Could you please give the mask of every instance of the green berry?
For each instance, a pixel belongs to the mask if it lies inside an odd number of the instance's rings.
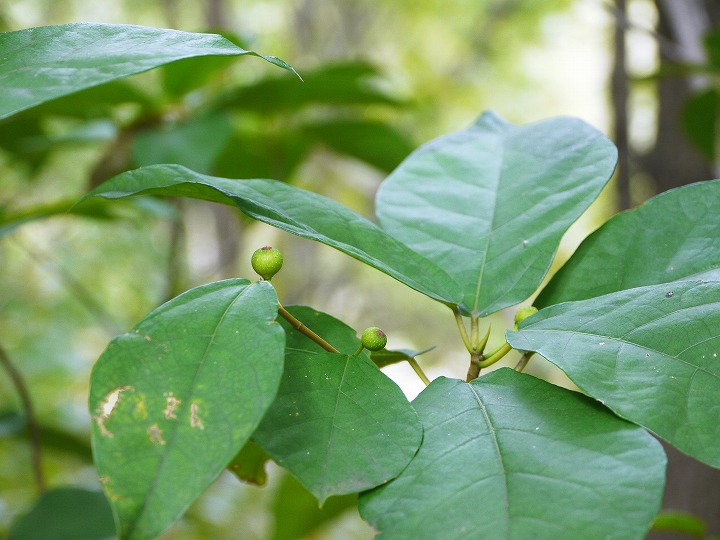
[[[363,331],[361,341],[364,348],[371,351],[378,351],[385,347],[387,343],[387,336],[379,327],[369,327]]]
[[[528,306],[520,309],[516,312],[515,316],[514,321],[516,325],[520,324],[523,320],[534,314],[538,312],[538,309],[532,306]]]
[[[261,276],[264,280],[269,281],[281,268],[283,264],[283,257],[280,251],[270,246],[264,246],[254,252],[251,258],[251,264],[256,273]]]

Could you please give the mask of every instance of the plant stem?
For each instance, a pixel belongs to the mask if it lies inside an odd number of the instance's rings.
[[[519,372],[522,372],[527,365],[530,359],[534,354],[534,352],[530,351],[524,353],[521,357],[519,361],[516,365],[514,369]]]
[[[472,353],[473,347],[468,337],[466,329],[458,306],[454,307],[453,311],[458,328],[463,342],[468,352]]]
[[[293,328],[310,339],[328,352],[339,353],[339,351],[307,327],[300,321],[291,314],[278,302],[278,313],[291,324]]]
[[[418,376],[427,387],[430,383],[430,381],[421,368],[415,359],[416,358],[409,358],[407,361]]]
[[[479,375],[481,367],[481,360],[483,357],[482,353],[475,351],[471,351],[471,360],[466,377],[466,382],[469,382],[477,378]]]
[[[512,350],[512,347],[506,342],[483,360],[479,362],[479,367],[482,368],[488,367],[503,358],[506,354]]]
[[[471,316],[471,327],[470,340],[472,351],[477,351],[479,350],[478,346],[479,342],[479,318],[473,313]]]
[[[474,349],[476,352],[483,353],[489,339],[490,334],[491,330],[491,325],[489,325],[487,331],[485,335],[475,347]]]
[[[7,372],[20,398],[25,413],[27,426],[30,439],[32,460],[32,466],[37,487],[41,493],[46,491],[47,487],[42,467],[41,452],[41,439],[39,426],[35,417],[32,402],[27,387],[20,373],[16,368],[2,346],[0,346],[0,361]]]

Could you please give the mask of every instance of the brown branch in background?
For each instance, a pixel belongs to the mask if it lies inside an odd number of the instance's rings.
[[[45,253],[37,251],[18,241],[17,242],[18,246],[26,252],[28,256],[42,266],[48,263],[53,264],[63,283],[71,292],[73,297],[81,303],[105,329],[108,332],[112,335],[120,334],[122,330],[108,311],[98,302],[94,298],[90,291],[64,267]]]
[[[626,30],[624,22],[626,18],[626,0],[615,0],[615,6],[616,18],[614,40],[614,60],[611,83],[611,88],[614,117],[614,140],[618,149],[617,182],[618,202],[619,210],[629,209],[632,205],[630,188],[629,165],[628,107],[628,97],[629,93],[626,62],[626,40],[625,36]]]
[[[41,442],[40,429],[35,416],[31,399],[26,385],[21,374],[15,367],[2,346],[0,346],[0,362],[8,374],[21,400],[22,406],[25,414],[31,446],[32,466],[37,487],[40,492],[46,491],[47,487],[42,467],[41,454]]]
[[[167,264],[165,284],[165,290],[162,296],[162,301],[167,302],[176,296],[184,290],[183,286],[186,280],[185,269],[185,253],[184,249],[186,237],[186,232],[183,209],[184,205],[182,199],[171,199],[171,203],[178,214],[170,222],[170,226],[168,243]]]

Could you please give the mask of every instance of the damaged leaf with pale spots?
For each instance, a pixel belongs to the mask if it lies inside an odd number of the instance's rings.
[[[147,316],[134,330],[114,339],[98,361],[92,372],[89,407],[94,420],[92,438],[96,465],[117,522],[119,539],[146,539],[155,537],[172,524],[232,460],[248,440],[276,395],[282,373],[285,339],[284,331],[277,322],[277,300],[273,288],[267,283],[251,284],[248,280],[232,279],[196,288],[168,302]]]

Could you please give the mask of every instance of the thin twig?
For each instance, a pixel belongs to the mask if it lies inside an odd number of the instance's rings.
[[[409,358],[407,361],[418,376],[427,387],[430,383],[430,381],[415,359],[416,358]]]
[[[81,303],[110,334],[119,334],[122,330],[107,310],[97,301],[86,287],[65,268],[58,262],[52,259],[48,254],[35,250],[16,240],[16,244],[22,249],[36,262],[41,265],[48,263],[52,264],[56,268],[57,272],[67,288],[72,292],[73,297]]]
[[[41,440],[40,429],[34,414],[32,402],[26,385],[20,373],[13,364],[10,358],[1,345],[0,347],[0,361],[7,372],[20,398],[25,413],[28,430],[30,438],[32,461],[32,466],[37,487],[41,493],[46,491],[47,487],[42,467],[41,454]]]
[[[278,304],[278,313],[286,320],[290,323],[293,328],[310,339],[328,352],[339,353],[339,351],[307,327],[300,321],[287,311],[282,305]]]
[[[531,357],[533,356],[534,352],[530,351],[528,351],[523,354],[520,359],[516,365],[514,369],[519,372],[522,372],[527,365]]]

